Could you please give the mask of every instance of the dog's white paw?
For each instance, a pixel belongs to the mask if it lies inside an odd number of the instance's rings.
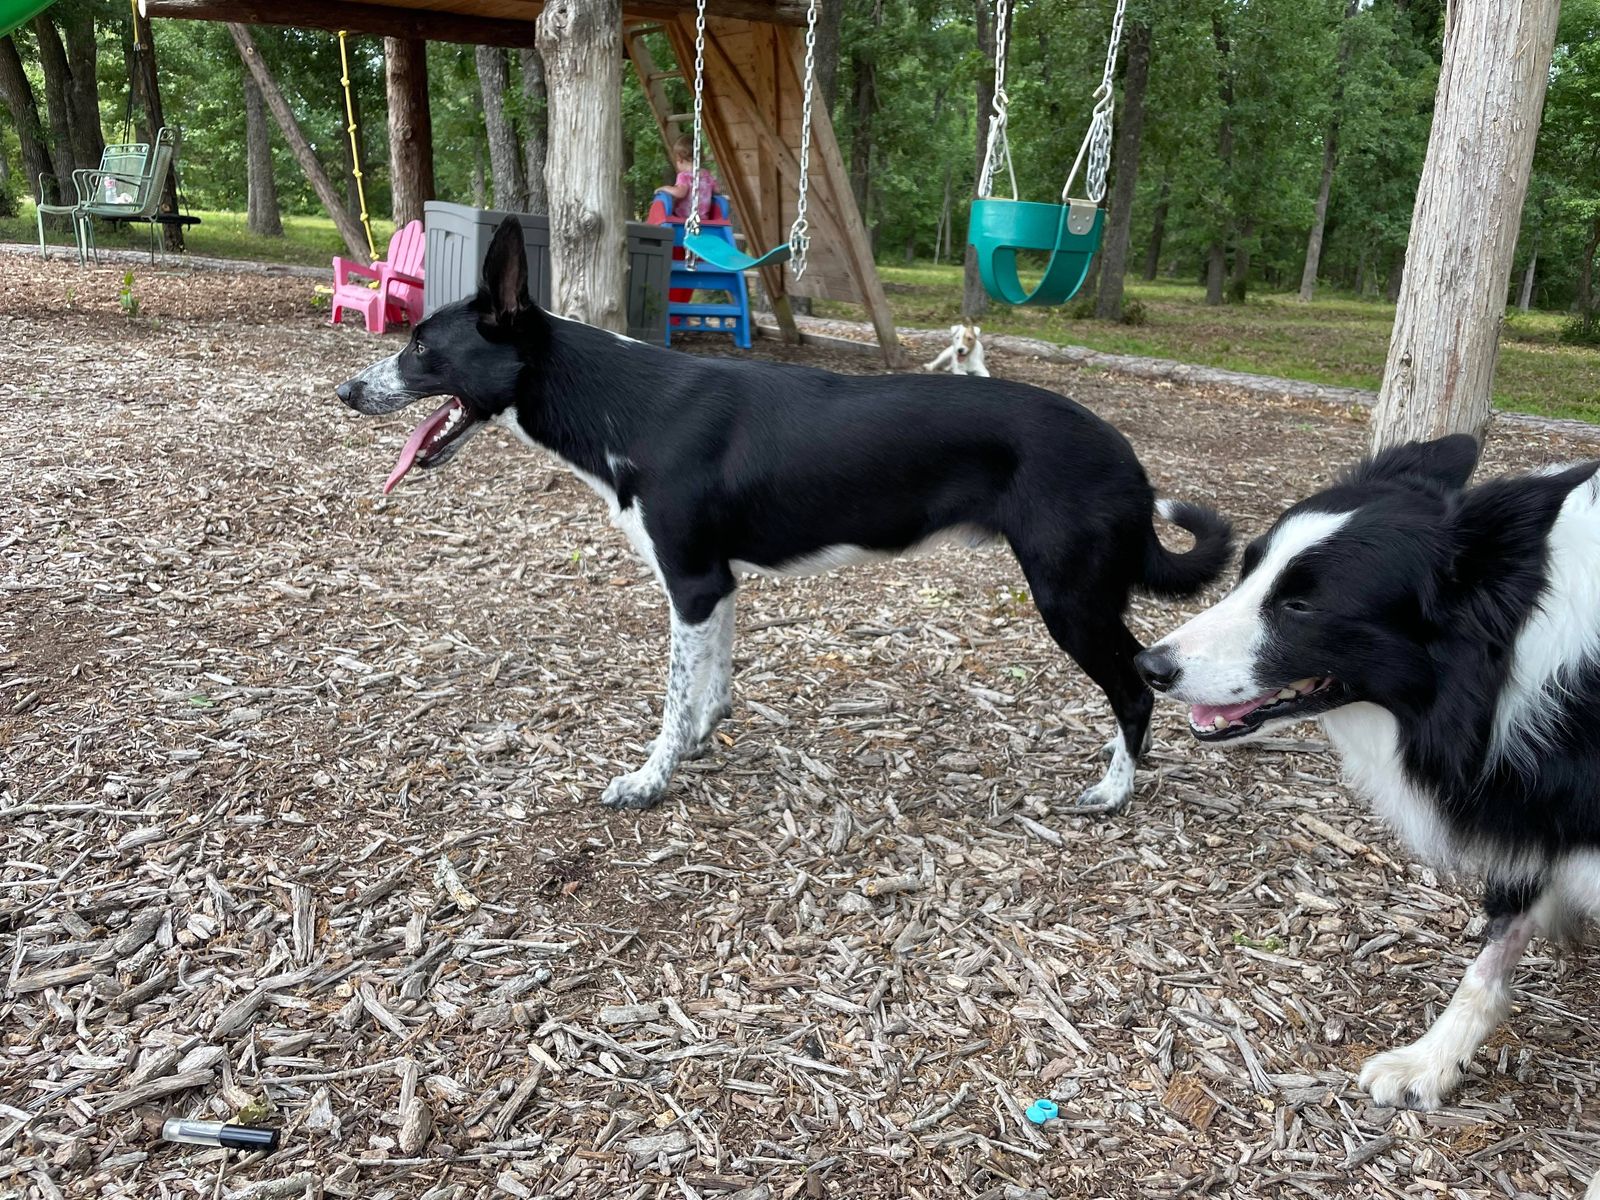
[[[1132,789],[1108,780],[1103,780],[1081,794],[1072,807],[1073,815],[1115,814],[1123,810],[1131,799]]]
[[[646,769],[616,777],[611,780],[601,798],[602,805],[613,808],[642,810],[652,808],[665,794],[668,782],[657,773]]]
[[[1377,1055],[1365,1062],[1358,1083],[1378,1106],[1432,1111],[1442,1107],[1461,1082],[1465,1065],[1451,1057],[1442,1057],[1420,1041],[1399,1049]]]

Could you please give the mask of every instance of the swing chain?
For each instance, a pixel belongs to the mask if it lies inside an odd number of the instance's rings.
[[[809,226],[807,217],[810,153],[815,66],[816,25],[819,5],[818,0],[809,1],[805,46],[802,127],[799,161],[798,193],[796,205],[796,215],[789,234],[790,261],[794,279],[798,281],[805,273],[810,240]]]
[[[698,237],[701,231],[699,203],[702,142],[703,83],[706,10],[705,0],[697,0],[695,48],[696,52],[693,109],[693,146],[689,211],[686,217],[684,233],[686,238]],[[688,269],[693,269],[695,261],[693,253],[686,253]]]
[[[1124,22],[1126,0],[1117,0],[1101,82],[1094,94],[1090,125],[1061,194],[1062,203],[1068,203],[1069,192],[1080,168],[1087,157],[1086,196],[1091,203],[1098,205],[1104,197],[1112,147],[1113,116],[1115,107],[1114,90],[1115,69]]]
[[[1013,200],[1019,196],[1007,132],[1009,98],[1006,88],[1009,0],[998,0],[996,16],[996,29],[995,76],[990,124],[983,167],[980,177],[978,195],[987,199],[992,193],[994,175],[1003,161],[1010,179]]]

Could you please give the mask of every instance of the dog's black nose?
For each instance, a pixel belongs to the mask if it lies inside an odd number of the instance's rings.
[[[1156,646],[1142,652],[1135,657],[1135,666],[1138,673],[1148,686],[1159,692],[1167,692],[1175,685],[1181,670],[1170,650],[1164,647]]]
[[[348,405],[352,403],[355,392],[355,388],[354,381],[347,381],[336,386],[336,394],[340,401]]]

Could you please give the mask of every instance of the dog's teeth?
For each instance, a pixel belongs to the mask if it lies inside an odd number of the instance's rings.
[[[1226,729],[1229,725],[1229,721],[1224,717],[1219,715],[1213,720],[1212,727],[1217,731],[1221,731]]]
[[[1297,681],[1290,685],[1293,690],[1298,693],[1309,691],[1316,685],[1317,681],[1315,678],[1306,678]]]
[[[1277,694],[1277,699],[1282,700],[1287,700],[1295,698],[1299,694],[1294,688],[1283,688]]]

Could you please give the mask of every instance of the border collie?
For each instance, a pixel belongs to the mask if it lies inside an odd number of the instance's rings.
[[[1458,1085],[1473,1054],[1509,1012],[1511,974],[1534,934],[1558,935],[1600,910],[1600,531],[1600,463],[1593,462],[1465,487],[1479,456],[1475,440],[1461,435],[1389,449],[1359,465],[1336,485],[1293,506],[1244,552],[1240,582],[1229,595],[1139,656],[1139,671],[1153,688],[1189,705],[1191,730],[1200,741],[1232,745],[1303,719],[1317,717],[1341,758],[1344,776],[1422,857],[1486,877],[1487,941],[1445,1011],[1420,1040],[1367,1061],[1360,1082],[1379,1105],[1435,1109]]]
[[[981,329],[968,319],[950,327],[951,343],[933,360],[925,364],[924,369],[928,371],[937,371],[947,368],[951,374],[989,377],[984,360],[984,350],[979,337]]]
[[[1106,693],[1119,725],[1105,777],[1082,798],[1091,811],[1118,810],[1131,795],[1135,757],[1144,751],[1153,701],[1133,667],[1140,646],[1121,620],[1131,589],[1188,597],[1220,574],[1232,549],[1227,521],[1202,506],[1162,501],[1161,514],[1195,536],[1195,546],[1180,555],[1163,548],[1152,525],[1157,502],[1128,441],[1088,410],[1053,393],[999,380],[980,386],[941,376],[843,376],[809,368],[683,355],[545,313],[530,302],[521,230],[509,217],[492,239],[478,296],[442,308],[419,324],[405,348],[337,387],[339,399],[364,414],[389,413],[425,397],[449,397],[411,433],[384,488],[390,491],[413,466],[436,467],[450,460],[476,431],[495,421],[529,444],[550,451],[606,500],[612,517],[669,594],[671,643],[662,729],[641,769],[612,779],[602,798],[611,807],[648,808],[662,796],[678,763],[705,743],[729,711],[736,578],[744,572],[795,576],[904,553],[943,541],[1009,541],[1051,635]]]

